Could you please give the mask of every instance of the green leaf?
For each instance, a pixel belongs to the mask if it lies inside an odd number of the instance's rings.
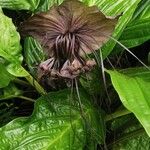
[[[15,27],[13,23],[12,24],[12,20],[4,15],[3,12],[0,12],[0,45],[0,56],[7,60],[8,64],[9,62],[8,66],[6,66],[9,72],[14,72],[13,75],[20,76],[27,76],[28,74],[24,71],[18,72],[20,73],[15,72],[15,70],[25,70],[21,67],[21,63],[23,59],[21,52],[20,37],[18,32],[17,32]]]
[[[9,73],[17,77],[24,77],[29,76],[29,73],[19,64],[14,64],[12,63],[8,65],[7,66],[6,68]]]
[[[132,22],[135,20],[146,18],[149,18],[150,16],[149,9],[150,11],[150,4],[149,6],[150,2],[150,1],[144,0],[142,0],[139,4],[139,5],[136,10],[134,15],[133,16],[131,23]]]
[[[56,4],[60,4],[64,1],[62,0],[45,0],[43,5],[36,10],[40,12],[41,11],[46,11],[52,6]]]
[[[110,136],[111,141],[108,144],[108,149],[117,150],[149,150],[150,144],[150,139],[144,130],[141,126],[138,121],[133,115],[134,114],[130,114],[114,119],[111,123],[110,131],[111,130],[114,134],[115,132],[115,138],[111,138]]]
[[[141,79],[145,81],[150,82],[150,72],[147,68],[143,67],[139,67],[135,68],[129,68],[121,70],[120,69],[120,73],[122,73],[126,75],[134,78],[135,77],[141,78]]]
[[[44,57],[45,59],[44,55],[41,45],[34,39],[31,37],[29,37],[25,39],[24,43],[25,59],[26,62],[29,68],[31,74],[32,73],[34,76],[36,73],[38,64],[42,61],[44,61]]]
[[[129,73],[130,72],[128,75],[127,71],[129,70],[124,71],[126,72],[125,74],[117,72],[118,71],[106,71],[110,74],[112,82],[112,83],[120,98],[120,99],[125,107],[129,110],[134,113],[134,114],[138,119],[145,129],[148,135],[150,136],[150,95],[150,80],[147,79],[147,77],[145,81],[145,77],[150,76],[150,72],[149,69],[146,73],[145,68],[143,72],[140,70],[136,69],[134,70],[133,68],[132,72],[130,69]]]
[[[19,41],[20,43],[20,38],[19,33],[16,32],[16,29],[12,22],[12,20],[4,15],[1,11],[0,14],[0,32],[1,30],[0,35],[0,56],[1,56],[7,60],[15,63],[20,63],[22,60],[23,59],[21,55],[21,47]]]
[[[129,48],[137,46],[141,44],[150,39],[150,8],[150,1],[145,0],[143,1],[142,1],[140,6],[138,7],[136,12],[132,20],[128,25],[122,34],[119,40],[119,41],[127,47]],[[121,47],[117,47],[119,51],[120,48]]]
[[[117,15],[123,12],[123,14],[120,18],[117,24],[114,32],[112,36],[116,39],[120,39],[119,38],[127,25],[131,19],[138,5],[138,4],[141,0],[123,0],[100,0],[102,1],[97,1],[97,4],[102,11],[106,14],[110,16]],[[114,47],[116,43],[112,40],[109,41],[109,42],[105,44],[102,48],[103,56],[103,58],[105,58],[110,54]]]
[[[113,146],[113,150],[149,150],[150,144],[150,140],[148,136],[147,137],[146,133],[139,129],[139,130],[137,129],[136,131],[131,134],[133,134],[135,134],[135,136],[133,135],[133,138],[132,135],[129,136],[131,137],[126,137],[126,139],[125,140],[121,142],[116,145]],[[136,135],[137,131],[140,135]]]
[[[4,65],[4,63],[3,65],[0,61],[0,71],[1,69],[0,78],[0,88],[2,88],[8,86],[8,85],[10,82],[14,77],[9,73],[7,71]]]
[[[29,10],[33,11],[43,4],[45,0],[0,0],[0,5],[1,7],[15,10]]]
[[[14,120],[5,126],[0,129],[0,144],[2,150],[12,149],[16,149],[20,150],[24,149],[37,150],[45,149],[46,150],[63,150],[61,149],[70,150],[82,150],[85,146],[87,140],[89,145],[91,143],[96,145],[98,141],[102,142],[104,138],[103,135],[104,129],[102,125],[102,119],[103,118],[99,119],[100,115],[91,104],[89,101],[89,97],[82,92],[81,91],[80,96],[82,101],[84,114],[82,114],[85,118],[83,119],[81,115],[81,111],[79,106],[78,101],[75,97],[69,98],[71,92],[67,90],[62,91],[50,93],[38,99],[35,104],[35,108],[33,113],[30,117],[26,117],[18,118]],[[86,139],[87,136],[90,140]],[[85,121],[86,118],[86,123]]]
[[[150,139],[144,130],[134,117],[131,113],[130,115],[124,116],[120,118],[115,119],[112,123],[112,129],[114,133],[116,133],[114,141],[112,141],[111,146],[113,150],[149,150],[150,144]]]
[[[34,85],[37,90],[41,93],[44,93],[44,91],[43,89],[33,78],[21,65],[23,57],[22,56],[21,52],[20,37],[18,32],[16,32],[16,29],[11,19],[7,17],[1,12],[0,13],[0,49],[0,56],[7,60],[7,64],[6,67],[8,72],[13,75],[19,77],[26,77],[26,79],[32,84],[30,85]]]

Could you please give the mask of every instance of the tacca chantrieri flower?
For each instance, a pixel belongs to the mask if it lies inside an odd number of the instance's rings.
[[[114,29],[117,22],[117,18],[113,19],[104,15],[96,6],[89,7],[82,3],[76,0],[65,0],[62,4],[53,6],[46,12],[42,12],[34,15],[22,24],[21,30],[24,35],[28,35],[33,37],[39,41],[43,47],[48,56],[48,60],[43,62],[39,65],[39,69],[42,74],[45,75],[47,74],[54,78],[61,77],[68,78],[72,79],[76,77],[81,73],[91,70],[95,64],[95,61],[92,59],[85,59],[86,55],[92,53],[96,50],[100,48],[108,39],[108,38],[112,33]]]

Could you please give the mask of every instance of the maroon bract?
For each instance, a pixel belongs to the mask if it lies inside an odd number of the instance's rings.
[[[82,3],[76,0],[65,0],[61,5],[57,6],[53,6],[46,12],[39,13],[34,15],[22,24],[21,30],[24,35],[32,36],[40,42],[44,49],[50,59],[47,60],[39,65],[39,71],[42,75],[49,74],[50,76],[55,78],[60,77],[68,78],[72,79],[76,77],[81,73],[86,72],[92,69],[95,64],[96,64],[94,60],[86,60],[85,57],[87,54],[92,53],[96,50],[100,48],[108,39],[108,38],[112,33],[114,29],[117,22],[117,18],[114,19],[108,18],[101,12],[99,11],[97,7],[89,7]]]

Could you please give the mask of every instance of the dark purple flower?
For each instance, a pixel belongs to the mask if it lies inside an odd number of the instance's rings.
[[[49,59],[43,62],[39,65],[40,71],[43,75],[48,74],[52,77],[63,77],[72,79],[76,77],[81,73],[91,70],[95,64],[96,64],[94,60],[86,60],[86,55],[92,53],[98,49],[108,40],[108,36],[110,36],[114,29],[117,22],[117,18],[115,19],[108,18],[101,12],[100,12],[98,8],[94,6],[93,7],[89,7],[82,3],[76,0],[66,0],[60,5],[51,7],[48,12],[44,12],[34,15],[25,22],[23,23],[21,31],[24,35],[28,35],[33,37],[39,41],[43,47],[49,58]]]

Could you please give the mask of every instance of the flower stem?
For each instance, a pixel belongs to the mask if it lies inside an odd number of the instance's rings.
[[[131,113],[133,113],[126,109],[123,110],[120,110],[115,112],[115,113],[107,115],[105,118],[105,120],[106,122],[117,118],[122,116],[127,115]]]

